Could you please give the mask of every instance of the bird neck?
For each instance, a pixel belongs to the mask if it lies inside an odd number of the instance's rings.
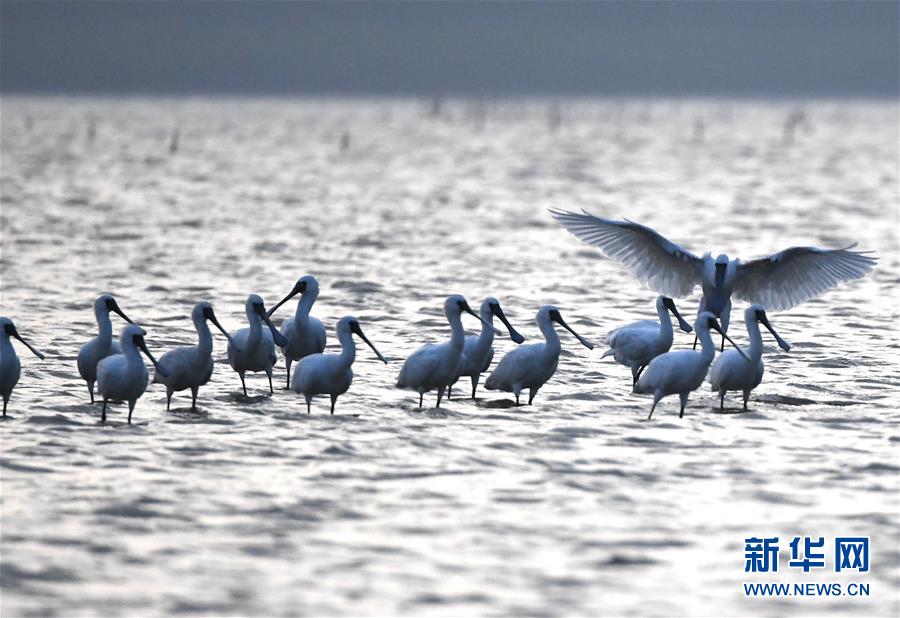
[[[131,338],[125,338],[120,341],[122,352],[128,363],[138,362],[142,362],[140,358],[140,351]]]
[[[494,337],[493,320],[493,313],[489,307],[482,308],[480,317],[483,321],[480,334],[478,340],[478,349],[485,349],[491,345]]]
[[[750,344],[747,350],[751,360],[758,360],[762,355],[762,350],[763,346],[761,332],[759,326],[759,324],[756,319],[746,320],[746,326],[750,340]]]
[[[0,353],[3,357],[7,357],[8,354],[10,358],[15,355],[15,351],[12,345],[9,337],[4,330],[0,329]]]
[[[658,342],[660,348],[670,348],[673,342],[673,324],[670,313],[667,308],[664,306],[658,310],[659,323]]]
[[[538,325],[541,332],[544,335],[546,344],[545,351],[554,351],[558,354],[561,347],[559,336],[555,329],[553,322],[548,318],[539,321]]]
[[[700,354],[707,363],[711,363],[715,355],[715,345],[712,340],[710,332],[708,328],[702,326],[696,329],[698,338],[701,344],[701,349]]]
[[[295,313],[295,322],[306,321],[308,320],[311,309],[317,298],[319,292],[311,291],[302,293],[299,301],[298,301]]]
[[[262,336],[262,321],[255,309],[247,309],[247,316],[250,328],[246,343],[246,347],[249,349],[256,349],[260,344]]]
[[[201,355],[206,356],[212,353],[213,345],[212,335],[207,322],[206,319],[201,317],[199,320],[195,320],[194,324],[198,335],[198,347]]]
[[[104,308],[99,308],[94,312],[99,329],[98,339],[106,345],[110,345],[112,338],[112,326],[108,311]]]
[[[356,345],[351,332],[348,330],[341,330],[338,334],[338,339],[341,345],[342,349],[340,356],[341,362],[348,367],[355,361],[356,349]]]
[[[451,327],[451,336],[450,343],[451,347],[457,347],[461,349],[464,344],[465,338],[465,332],[462,325],[461,316],[459,313],[447,317]]]

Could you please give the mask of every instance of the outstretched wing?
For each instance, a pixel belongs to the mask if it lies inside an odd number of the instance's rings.
[[[615,221],[593,216],[585,211],[583,214],[551,209],[552,216],[570,232],[583,241],[599,248],[604,255],[623,264],[642,282],[659,293],[671,297],[683,297],[689,295],[701,280],[702,270],[702,259],[665,238],[651,228],[629,221]]]
[[[841,282],[861,278],[872,270],[877,260],[866,252],[852,251],[854,244],[842,249],[828,250],[811,247],[793,247],[764,258],[753,260],[740,265],[734,283],[734,294],[739,298],[758,303],[771,310],[785,310],[818,296],[836,286]]]

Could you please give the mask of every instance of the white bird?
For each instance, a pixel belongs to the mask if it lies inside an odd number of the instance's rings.
[[[43,361],[44,355],[36,349],[19,334],[12,320],[6,317],[0,317],[0,393],[3,399],[3,416],[6,416],[7,405],[13,390],[19,380],[21,371],[21,365],[9,338],[16,338],[28,348],[34,355]]]
[[[137,400],[144,394],[148,384],[148,371],[138,352],[143,351],[153,364],[157,372],[165,376],[166,370],[160,367],[156,360],[147,348],[144,339],[146,332],[138,325],[130,324],[124,327],[120,335],[121,353],[102,358],[97,367],[97,383],[98,389],[103,398],[101,422],[105,422],[108,401],[127,401],[129,405],[128,423],[131,423],[132,413]]]
[[[660,321],[640,320],[615,329],[608,333],[606,339],[609,349],[600,358],[604,358],[611,355],[617,362],[630,368],[634,385],[647,364],[655,357],[668,351],[671,347],[674,337],[670,311],[677,318],[680,328],[688,334],[694,330],[683,318],[678,311],[673,300],[660,295],[656,301],[656,309]]]
[[[326,342],[326,329],[320,320],[309,315],[312,307],[319,295],[319,286],[317,281],[313,276],[307,275],[299,278],[291,292],[268,311],[269,317],[283,304],[298,294],[302,295],[298,302],[294,318],[289,318],[282,323],[281,334],[287,339],[287,344],[281,347],[285,359],[287,380],[287,388],[291,388],[291,369],[292,363],[308,355],[323,352]]]
[[[513,392],[518,407],[520,393],[525,387],[529,389],[528,404],[531,404],[538,391],[554,374],[557,368],[561,347],[560,340],[553,325],[554,321],[574,335],[580,343],[589,349],[593,349],[594,344],[585,339],[568,326],[555,306],[545,305],[538,310],[536,318],[537,325],[545,338],[545,342],[518,347],[506,354],[484,384],[486,389]]]
[[[272,323],[266,312],[263,300],[258,294],[250,294],[245,303],[246,316],[251,327],[239,330],[233,334],[227,348],[227,354],[230,366],[239,374],[245,398],[247,394],[244,374],[248,371],[255,372],[264,371],[268,377],[270,388],[270,395],[274,393],[272,382],[272,369],[277,360],[274,347],[287,345],[287,340],[281,335]],[[263,328],[263,322],[268,326],[268,330]]]
[[[683,417],[684,410],[690,393],[695,390],[702,384],[715,354],[715,347],[710,336],[709,329],[714,329],[721,333],[737,350],[740,355],[747,357],[724,331],[711,312],[702,312],[695,322],[695,331],[701,343],[701,351],[685,350],[671,351],[660,355],[653,359],[642,374],[635,387],[635,392],[654,394],[654,399],[648,419],[650,419],[657,404],[663,397],[673,394],[680,394],[681,408],[679,417]]]
[[[452,387],[462,375],[470,377],[472,388],[471,398],[474,399],[480,375],[487,370],[494,356],[494,350],[492,346],[495,330],[492,325],[494,316],[498,317],[508,329],[511,339],[517,344],[521,344],[525,339],[513,328],[506,317],[497,299],[492,297],[486,297],[482,303],[480,309],[480,318],[483,322],[481,332],[479,336],[470,335],[465,338],[462,355],[462,361],[459,375],[448,385],[447,399],[450,399]]]
[[[94,386],[97,375],[97,364],[104,358],[113,354],[121,354],[122,350],[118,342],[113,340],[112,327],[109,312],[115,312],[127,322],[133,324],[132,320],[125,315],[111,295],[105,294],[97,298],[94,304],[94,312],[99,329],[99,334],[81,347],[77,359],[77,364],[80,376],[86,381],[92,404],[94,400]]]
[[[665,238],[650,228],[628,220],[616,221],[597,217],[586,212],[582,214],[550,209],[553,217],[570,232],[583,241],[599,248],[606,257],[616,260],[631,270],[632,274],[655,291],[669,297],[687,297],[699,283],[703,293],[697,316],[706,311],[721,319],[722,330],[728,332],[732,295],[776,311],[788,309],[824,293],[842,282],[861,278],[873,268],[877,260],[866,252],[852,251],[855,243],[843,249],[826,250],[813,247],[793,247],[766,257],[744,263],[723,254],[713,259],[709,252],[699,257]]]
[[[745,360],[734,350],[729,350],[720,355],[711,366],[708,377],[714,391],[718,391],[720,396],[720,409],[724,409],[724,400],[727,390],[743,390],[743,407],[746,411],[750,392],[760,384],[764,371],[764,364],[762,358],[763,347],[759,324],[762,323],[771,333],[782,350],[789,351],[791,346],[780,337],[771,325],[764,309],[761,305],[755,304],[747,308],[744,313],[745,324],[750,338],[750,345],[742,350],[750,360]]]
[[[196,409],[196,401],[199,387],[208,383],[213,371],[213,362],[212,358],[213,340],[207,321],[216,326],[231,344],[232,338],[216,319],[211,303],[201,302],[194,306],[191,316],[199,338],[198,346],[180,347],[165,353],[159,358],[159,364],[169,373],[165,377],[158,373],[154,375],[153,383],[165,383],[167,394],[167,410],[170,409],[171,398],[174,392],[190,388],[192,395],[192,410]]]
[[[387,361],[363,333],[356,317],[346,316],[339,321],[336,328],[337,336],[342,348],[341,354],[329,354],[317,353],[306,356],[300,360],[292,382],[292,390],[305,396],[308,414],[313,396],[321,394],[329,394],[331,399],[331,414],[333,414],[337,398],[348,390],[353,380],[353,373],[351,367],[355,359],[356,347],[352,335],[356,333],[373,351],[379,359],[387,365]]]
[[[404,363],[397,380],[396,387],[415,390],[420,394],[419,407],[423,407],[423,393],[437,388],[437,407],[439,407],[445,390],[450,381],[459,374],[465,335],[461,320],[463,310],[481,320],[471,309],[463,295],[452,295],[444,302],[444,313],[451,327],[451,340],[441,344],[426,344],[415,351]]]

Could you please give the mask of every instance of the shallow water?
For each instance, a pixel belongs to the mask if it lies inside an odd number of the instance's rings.
[[[586,101],[563,103],[559,128],[548,126],[548,103],[447,103],[435,118],[425,103],[396,101],[150,100],[18,99],[2,101],[2,310],[48,358],[42,362],[22,352],[23,374],[2,431],[2,615],[300,614],[781,615],[788,613],[896,615],[900,612],[900,432],[898,428],[898,107],[894,104],[846,101],[805,104],[810,127],[783,144],[782,124],[798,103]],[[664,400],[648,423],[649,399],[631,394],[629,372],[564,335],[560,369],[531,407],[513,408],[509,395],[479,391],[478,399],[418,411],[414,394],[391,388],[403,359],[422,342],[447,337],[440,308],[445,295],[463,292],[473,305],[491,293],[530,342],[538,340],[532,316],[540,304],[555,303],[573,328],[599,344],[610,327],[653,314],[654,294],[556,225],[545,212],[552,205],[645,222],[691,250],[754,257],[797,244],[839,246],[855,240],[881,257],[873,275],[771,319],[794,349],[784,354],[767,340],[765,378],[744,415],[735,396],[723,415],[708,389],[695,393],[682,420],[676,398]],[[74,367],[78,347],[96,331],[91,306],[99,292],[112,291],[125,311],[148,330],[147,343],[157,353],[195,340],[189,314],[194,302],[209,299],[228,330],[244,327],[243,300],[254,291],[273,304],[305,273],[315,273],[323,290],[313,312],[330,328],[341,315],[354,314],[391,364],[382,366],[361,346],[352,387],[332,417],[323,398],[307,416],[301,397],[282,390],[270,398],[264,374],[249,377],[246,401],[217,336],[213,380],[200,390],[200,412],[189,412],[189,395],[178,393],[168,414],[163,389],[154,384],[137,405],[132,427],[124,423],[128,408],[116,405],[104,427]],[[867,576],[797,573],[785,567],[787,540],[792,536],[870,535],[873,566]],[[741,581],[868,582],[869,599],[744,599]],[[778,576],[744,574],[744,538],[780,535],[783,564]],[[730,334],[746,342],[738,303]],[[696,117],[706,124],[702,142],[690,136]],[[181,126],[177,153],[167,152],[175,124]],[[696,311],[697,296],[680,302],[686,316]],[[674,346],[688,347],[693,338],[681,333]],[[496,340],[497,358],[514,344]]]

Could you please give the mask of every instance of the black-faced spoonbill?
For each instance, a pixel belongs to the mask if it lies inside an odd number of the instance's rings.
[[[6,317],[0,317],[0,393],[3,399],[3,416],[6,417],[7,404],[13,390],[19,380],[21,371],[21,364],[9,338],[16,338],[28,348],[34,355],[43,361],[44,355],[36,349],[19,334],[12,320]]]
[[[653,394],[654,400],[647,420],[651,418],[657,404],[664,396],[679,393],[681,404],[679,417],[683,417],[684,410],[690,393],[698,388],[702,384],[715,354],[715,348],[710,335],[710,329],[714,329],[722,334],[737,350],[741,356],[747,357],[725,332],[711,312],[702,312],[695,322],[695,331],[701,344],[701,350],[684,350],[672,351],[659,355],[650,362],[635,386],[635,392]]]
[[[129,323],[133,323],[119,307],[115,299],[111,295],[105,294],[97,298],[94,304],[94,312],[99,329],[99,334],[81,347],[77,359],[77,364],[80,376],[86,381],[92,404],[94,400],[94,386],[97,375],[97,365],[104,358],[113,354],[121,354],[122,350],[119,342],[113,340],[112,327],[109,312],[116,313]]]
[[[594,344],[585,339],[568,326],[555,306],[545,305],[538,310],[536,318],[537,325],[545,338],[545,342],[518,347],[506,354],[484,384],[486,389],[513,392],[518,407],[520,393],[525,387],[529,389],[528,404],[531,404],[538,391],[554,374],[557,368],[561,346],[559,337],[552,323],[557,323],[574,335],[580,343],[589,349],[593,349]]]
[[[144,394],[148,384],[148,370],[140,356],[142,350],[153,364],[157,372],[166,375],[165,369],[161,368],[146,346],[144,339],[145,331],[137,325],[129,324],[122,329],[120,341],[122,353],[109,356],[101,360],[97,367],[97,383],[98,389],[103,398],[101,422],[105,422],[107,404],[109,400],[118,401],[127,401],[129,405],[128,423],[131,423],[132,413],[137,400]]]
[[[286,345],[287,341],[278,331],[269,318],[262,298],[256,294],[250,294],[245,303],[246,314],[250,327],[236,331],[228,343],[227,354],[231,367],[239,374],[245,398],[247,394],[244,374],[248,371],[255,372],[264,371],[268,377],[270,388],[270,395],[274,393],[272,382],[272,370],[277,358],[275,352],[276,344],[280,347]],[[269,330],[262,328],[264,322]]]
[[[630,368],[634,385],[647,364],[655,357],[670,350],[674,338],[672,321],[669,312],[677,318],[680,328],[688,334],[694,330],[683,318],[678,311],[673,300],[660,295],[655,303],[659,321],[641,320],[613,330],[608,333],[606,339],[609,349],[600,358],[604,358],[611,355],[617,362]]]
[[[422,407],[424,393],[437,388],[437,403],[436,407],[440,407],[440,403],[447,385],[458,375],[461,364],[461,358],[465,335],[461,320],[462,311],[482,320],[472,311],[463,295],[452,295],[444,302],[444,313],[451,327],[451,340],[441,344],[426,344],[415,351],[404,363],[397,380],[396,387],[416,390],[420,394],[419,407]]]
[[[713,391],[718,391],[720,396],[720,410],[724,408],[724,399],[727,391],[732,390],[743,391],[743,409],[746,410],[751,391],[760,384],[764,371],[764,364],[762,358],[763,347],[759,324],[762,323],[771,333],[782,350],[789,351],[791,346],[780,337],[771,325],[763,307],[757,304],[746,309],[744,313],[745,324],[750,338],[750,345],[742,350],[750,360],[743,359],[736,350],[728,350],[716,358],[709,371],[709,380]]]
[[[158,361],[168,375],[164,376],[157,372],[152,382],[165,384],[167,393],[167,410],[170,409],[171,398],[174,392],[190,388],[192,395],[192,410],[196,409],[196,401],[199,387],[207,383],[213,373],[213,362],[212,358],[213,340],[207,321],[216,326],[224,335],[231,345],[232,338],[216,319],[212,305],[207,302],[200,302],[194,306],[191,316],[199,338],[198,346],[180,347],[163,354]]]
[[[378,359],[387,364],[386,360],[362,332],[359,322],[355,317],[347,316],[339,321],[336,328],[337,336],[342,348],[341,354],[328,354],[318,353],[306,356],[300,360],[292,381],[292,390],[305,396],[308,414],[313,396],[321,394],[329,394],[331,399],[331,414],[333,414],[338,396],[346,392],[352,383],[353,375],[351,367],[355,359],[356,347],[352,335],[356,334],[373,350]]]
[[[309,315],[312,307],[319,295],[319,286],[317,281],[313,276],[307,275],[300,278],[296,283],[291,292],[268,311],[269,317],[283,304],[298,294],[302,295],[298,302],[294,318],[289,318],[282,323],[281,334],[287,339],[287,345],[280,346],[285,359],[287,380],[287,388],[291,388],[291,367],[292,363],[308,355],[323,352],[326,341],[326,329],[320,320]]]
[[[699,283],[703,293],[698,314],[708,311],[721,320],[722,331],[728,332],[732,295],[775,311],[788,309],[824,293],[842,282],[861,278],[873,268],[877,260],[866,252],[851,251],[855,244],[842,249],[826,250],[813,247],[793,247],[766,257],[744,263],[723,254],[713,259],[709,252],[699,257],[665,238],[652,229],[631,221],[615,221],[591,215],[558,210],[549,210],[553,217],[570,232],[583,241],[599,248],[604,255],[619,262],[631,270],[632,274],[655,291],[669,297],[687,297]]]
[[[494,355],[494,350],[492,346],[495,330],[492,325],[494,316],[498,317],[508,329],[510,337],[516,344],[521,344],[525,338],[513,328],[506,317],[497,299],[492,297],[486,297],[482,303],[480,309],[480,317],[483,323],[481,333],[477,336],[471,335],[466,337],[463,348],[460,373],[448,386],[447,399],[450,400],[452,387],[462,375],[470,377],[472,388],[471,398],[474,399],[480,377],[489,367]]]

